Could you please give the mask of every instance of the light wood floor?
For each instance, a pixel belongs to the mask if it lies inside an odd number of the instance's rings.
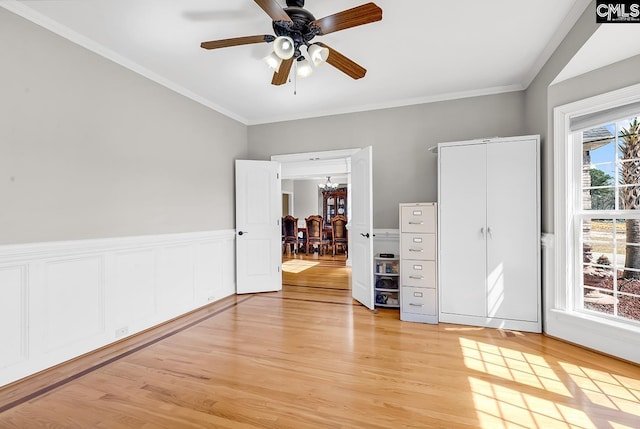
[[[313,257],[319,263],[297,273],[285,272],[282,292],[230,297],[177,320],[40,375],[0,390],[0,428],[393,428],[640,428],[640,367],[613,359],[540,335],[446,324],[432,325],[400,322],[397,311],[382,309],[374,313],[352,301],[347,279],[349,268],[331,272],[322,266],[340,264],[331,259]],[[306,275],[315,277],[312,282],[304,279]]]

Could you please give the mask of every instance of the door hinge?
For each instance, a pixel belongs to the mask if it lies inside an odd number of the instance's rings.
[[[278,274],[280,272],[280,268],[282,267],[278,266]]]
[[[276,175],[278,180],[279,178],[280,180],[280,174],[278,173]]]

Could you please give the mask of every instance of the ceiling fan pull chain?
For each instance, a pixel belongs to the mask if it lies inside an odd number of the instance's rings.
[[[295,65],[294,82],[294,96],[297,95],[297,81],[298,61],[295,61]]]

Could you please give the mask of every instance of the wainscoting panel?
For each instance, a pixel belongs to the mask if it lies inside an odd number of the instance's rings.
[[[152,320],[155,315],[156,303],[155,284],[156,262],[154,249],[144,249],[146,250],[119,252],[114,255],[113,277],[108,280],[108,289],[110,293],[113,318],[113,322],[116,327],[114,333],[115,337],[121,337],[126,335],[130,329],[135,330],[134,327],[143,325],[145,321]]]
[[[25,360],[27,356],[26,346],[27,333],[26,324],[27,318],[26,295],[26,266],[11,266],[7,267],[0,267],[0,319],[0,327],[9,327],[10,329],[0,329],[0,370]]]
[[[161,315],[166,315],[166,318],[171,318],[183,313],[188,310],[195,298],[194,287],[194,258],[191,246],[182,245],[167,247],[159,250],[159,261],[157,273],[157,312]]]
[[[0,386],[7,384],[154,326],[207,304],[235,293],[235,230],[205,232],[29,244],[0,246]]]
[[[44,313],[31,315],[39,318],[43,327],[44,352],[47,353],[59,348],[69,347],[75,344],[104,334],[105,326],[104,269],[104,259],[101,255],[91,257],[49,261],[45,262],[44,291]]]
[[[200,243],[196,248],[196,266],[194,284],[195,299],[199,301],[215,301],[221,297],[217,295],[215,285],[219,285],[223,284],[223,276],[225,268],[224,257],[220,258],[224,253],[224,242],[208,242]]]

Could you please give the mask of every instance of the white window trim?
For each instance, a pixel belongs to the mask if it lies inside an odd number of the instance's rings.
[[[579,191],[576,187],[573,180],[576,168],[582,168],[574,163],[568,165],[573,138],[570,132],[570,121],[573,117],[585,115],[640,101],[640,84],[603,94],[556,107],[553,112],[554,126],[554,221],[555,228],[554,241],[555,258],[553,284],[545,285],[545,332],[551,335],[638,363],[640,363],[640,336],[637,329],[624,323],[598,318],[574,310],[573,286],[576,273],[570,269],[575,256],[576,246],[566,244],[574,240],[574,229],[571,205],[575,199],[565,197]]]

